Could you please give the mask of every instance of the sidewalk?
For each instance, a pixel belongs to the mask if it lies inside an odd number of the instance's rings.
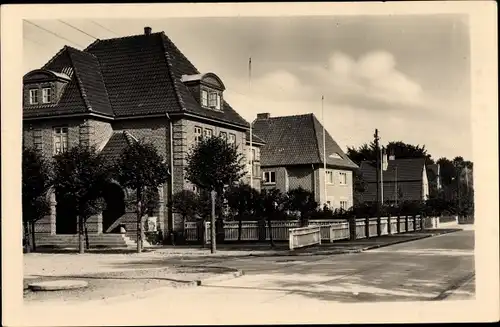
[[[346,240],[329,243],[322,242],[322,244],[293,250],[289,250],[287,242],[276,242],[274,247],[271,247],[269,243],[254,243],[232,244],[217,244],[216,254],[210,254],[210,245],[202,249],[200,245],[189,245],[165,246],[152,249],[152,253],[159,255],[163,254],[168,255],[185,257],[188,256],[235,257],[256,256],[280,256],[325,255],[347,253],[355,253],[396,244],[462,230],[458,227],[456,228],[436,229],[416,232],[359,239],[352,241]]]

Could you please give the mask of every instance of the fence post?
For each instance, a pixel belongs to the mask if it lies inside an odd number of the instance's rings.
[[[377,236],[381,236],[382,229],[381,226],[381,218],[379,215],[377,218]]]
[[[366,219],[365,217],[365,234],[367,239],[370,238],[370,230],[369,232],[370,224],[370,220],[368,216]]]
[[[356,217],[354,216],[348,221],[349,223],[350,242],[356,240]]]
[[[424,228],[424,222],[425,224],[424,219],[426,218],[426,214],[423,212],[421,213],[420,222],[420,230],[422,231]]]
[[[392,225],[391,215],[389,212],[387,221],[388,231],[388,235],[392,235],[392,231],[391,226],[392,228],[391,224]]]
[[[408,232],[409,224],[409,218],[407,214],[405,217],[405,232]]]
[[[418,230],[416,229],[417,221],[416,214],[413,214],[413,231],[414,231]]]
[[[398,212],[397,219],[397,233],[400,234],[401,232],[401,226],[400,221],[401,223],[401,217],[399,213]]]

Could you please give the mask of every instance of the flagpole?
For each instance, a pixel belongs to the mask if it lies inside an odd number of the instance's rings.
[[[323,139],[323,151],[324,171],[324,185],[325,199],[325,203],[327,203],[327,180],[326,175],[327,177],[327,170],[326,172],[327,167],[326,150],[326,141],[325,124],[324,105],[324,97],[322,94],[321,103],[322,107],[322,111]]]
[[[380,176],[380,180],[381,198],[381,203],[383,207],[384,201],[383,203],[384,198],[383,191],[383,179],[384,161],[383,151],[383,147],[382,145],[380,152],[381,158],[380,162],[381,162]]]
[[[250,185],[252,189],[253,187],[253,167],[254,161],[252,147],[252,126],[253,122],[251,120],[250,122],[250,141],[249,154],[251,166],[250,169]],[[249,59],[249,98],[250,104],[252,100],[251,87],[251,56]]]

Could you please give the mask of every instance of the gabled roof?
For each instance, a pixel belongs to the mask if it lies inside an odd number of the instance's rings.
[[[258,118],[254,123],[254,133],[267,143],[261,148],[261,166],[282,166],[312,164],[324,164],[323,151],[323,128],[321,124],[313,114],[263,118]],[[325,131],[326,147],[326,159],[327,165],[340,168],[355,169],[359,167],[353,162],[352,162],[327,131]],[[333,158],[329,156],[337,153],[340,158]]]
[[[383,173],[383,182],[393,182],[397,180],[398,183],[403,182],[418,181],[422,181],[423,176],[422,176],[425,165],[425,158],[408,158],[402,159],[388,160],[388,167]],[[376,168],[374,163],[366,161],[362,161],[360,166],[360,170],[365,181],[369,183],[376,182]]]
[[[65,73],[71,77],[58,104],[41,106],[26,106],[23,117],[34,117],[61,114],[74,114],[94,112],[115,117],[123,117],[155,115],[169,113],[188,113],[198,116],[228,123],[245,128],[249,128],[249,123],[242,118],[227,102],[223,101],[223,110],[219,111],[202,108],[186,85],[182,81],[182,75],[197,75],[201,74],[165,34],[161,32],[148,35],[138,35],[96,41],[83,51],[66,46],[49,61],[43,68],[57,73]]]

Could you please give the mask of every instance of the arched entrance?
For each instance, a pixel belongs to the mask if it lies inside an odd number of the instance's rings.
[[[103,232],[106,232],[121,216],[125,214],[125,193],[119,184],[115,182],[112,182],[105,185],[103,191],[103,197],[106,203],[106,207],[103,211],[102,216]]]

